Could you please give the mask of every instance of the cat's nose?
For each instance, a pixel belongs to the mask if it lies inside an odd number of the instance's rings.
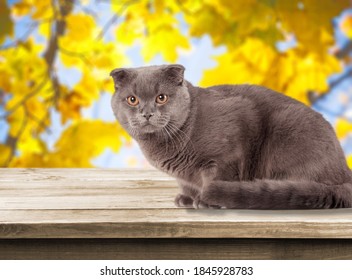
[[[149,117],[151,117],[155,114],[151,113],[147,113],[142,115],[144,117],[148,120],[151,118]]]

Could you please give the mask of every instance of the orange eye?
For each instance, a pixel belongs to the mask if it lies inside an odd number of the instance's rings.
[[[156,103],[161,104],[165,104],[167,102],[168,98],[168,96],[163,94],[161,94],[157,96],[156,99]]]
[[[127,96],[127,103],[131,106],[137,106],[139,103],[139,99],[138,101],[137,97],[133,96],[129,96],[128,98]]]

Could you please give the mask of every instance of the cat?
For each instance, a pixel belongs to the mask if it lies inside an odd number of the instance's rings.
[[[352,172],[348,167],[343,152],[332,127],[321,115],[302,103],[282,94],[261,86],[253,85],[221,85],[204,88],[196,87],[184,79],[185,68],[178,64],[132,68],[118,68],[111,72],[116,90],[112,98],[111,103],[114,114],[119,123],[137,142],[148,161],[156,168],[176,178],[182,191],[175,198],[176,205],[180,207],[209,208],[261,209],[297,209],[348,208],[352,207]]]

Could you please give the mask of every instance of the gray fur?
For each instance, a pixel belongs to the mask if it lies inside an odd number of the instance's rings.
[[[343,152],[332,127],[321,115],[298,101],[261,86],[249,85],[223,85],[206,88],[195,87],[183,79],[184,66],[179,65],[165,65],[136,68],[114,69],[111,74],[115,82],[116,91],[112,99],[112,108],[117,119],[126,130],[139,144],[148,161],[157,168],[176,178],[182,191],[174,200],[178,206],[195,207],[266,209],[344,208],[352,206],[352,172],[347,166]],[[141,101],[135,108],[127,105],[126,98],[131,95],[135,96]],[[169,98],[167,103],[159,106],[154,99],[160,94],[166,94]],[[151,116],[148,121],[144,116],[146,114]]]

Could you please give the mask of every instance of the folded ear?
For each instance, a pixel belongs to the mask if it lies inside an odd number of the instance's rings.
[[[114,81],[115,87],[117,89],[122,87],[126,85],[132,80],[135,75],[133,74],[135,74],[133,70],[125,68],[115,68],[117,69],[112,70],[110,74],[112,77]]]
[[[177,85],[182,85],[182,84],[184,80],[184,75],[185,67],[179,64],[169,64],[171,65],[167,65],[163,70],[165,74],[167,79]]]

